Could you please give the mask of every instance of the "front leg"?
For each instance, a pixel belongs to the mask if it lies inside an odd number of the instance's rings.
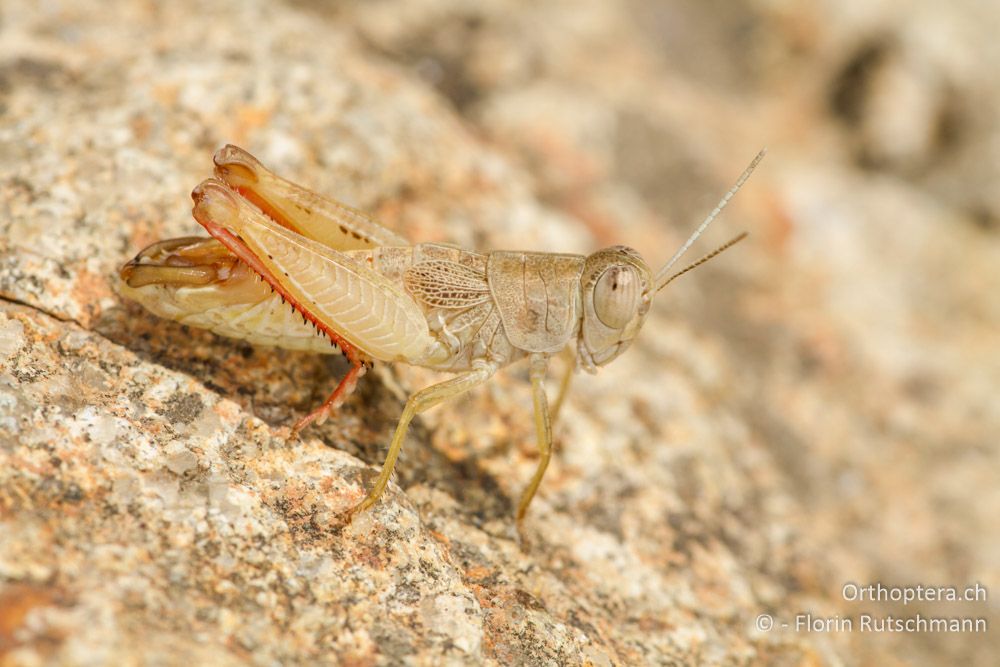
[[[415,393],[408,399],[396,428],[380,474],[365,499],[348,512],[348,521],[358,513],[367,509],[376,503],[383,492],[390,478],[403,443],[409,424],[414,416],[453,397],[463,393],[487,381],[497,371],[497,365],[488,363],[483,363],[472,370],[440,383],[425,388]]]
[[[567,346],[562,353],[565,364],[556,395],[556,399],[550,409],[550,417],[551,427],[554,428],[559,418],[560,413],[571,384],[572,379],[575,372],[577,359],[572,346]]]

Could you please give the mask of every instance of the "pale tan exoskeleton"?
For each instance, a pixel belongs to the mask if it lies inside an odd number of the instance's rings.
[[[526,357],[529,361],[539,455],[538,466],[518,505],[517,518],[522,519],[548,465],[552,448],[550,414],[543,385],[550,357],[566,349],[575,354],[569,371],[578,365],[591,372],[613,360],[627,348],[643,324],[654,295],[670,281],[746,237],[744,233],[673,276],[671,267],[723,208],[763,157],[762,150],[718,205],[668,263],[655,275],[635,250],[617,245],[589,256],[517,251],[476,252],[434,242],[412,245],[363,214],[275,176],[244,150],[228,145],[215,155],[216,174],[193,190],[194,216],[213,237],[188,237],[154,243],[121,268],[122,292],[158,315],[257,344],[328,353],[341,351],[353,365],[324,404],[294,425],[294,434],[315,419],[322,419],[346,397],[371,361],[401,362],[453,373],[455,377],[415,392],[405,404],[379,477],[365,498],[348,512],[350,516],[375,504],[386,487],[413,416],[487,381],[499,369]],[[566,373],[553,412],[557,412],[571,376]]]

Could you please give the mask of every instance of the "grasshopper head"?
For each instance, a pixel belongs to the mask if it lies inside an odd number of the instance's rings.
[[[625,350],[640,330],[650,306],[655,289],[651,270],[635,250],[621,245],[595,252],[586,259],[581,280],[583,315],[578,347],[581,364],[590,371],[611,361]]]
[[[718,215],[744,183],[762,159],[767,151],[761,150],[716,207],[667,263],[654,276],[647,265],[635,250],[621,245],[595,252],[586,259],[581,280],[583,315],[578,345],[578,358],[582,366],[591,372],[613,360],[629,346],[643,324],[654,295],[673,280],[709,260],[745,238],[746,232],[739,235],[685,268],[671,275],[670,270],[675,263]]]

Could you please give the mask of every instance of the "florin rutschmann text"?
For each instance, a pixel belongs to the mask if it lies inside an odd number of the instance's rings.
[[[874,633],[984,633],[988,631],[988,620],[981,616],[952,615],[940,613],[940,607],[933,607],[936,611],[933,616],[921,607],[923,613],[904,614],[863,612],[856,614],[824,614],[816,612],[799,612],[787,621],[766,613],[757,615],[754,625],[757,632],[769,632],[774,629],[813,633],[832,633],[851,632]],[[842,600],[853,603],[874,603],[876,607],[885,603],[907,605],[913,603],[985,603],[988,599],[988,590],[979,582],[965,586],[885,585],[880,583],[864,584],[848,582],[841,587]]]

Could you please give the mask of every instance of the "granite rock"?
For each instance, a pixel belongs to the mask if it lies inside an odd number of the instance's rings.
[[[796,614],[855,618],[861,613],[997,618],[996,602],[863,605],[842,599],[843,583],[981,585],[999,591],[996,516],[1000,506],[999,242],[997,236],[997,52],[986,28],[997,12],[976,3],[746,3],[516,3],[424,0],[357,3],[12,1],[0,16],[0,664],[400,664],[987,664],[1000,648],[990,635],[795,631]],[[385,500],[346,528],[337,520],[373,480],[406,394],[437,377],[420,369],[377,367],[335,417],[289,442],[287,425],[322,399],[344,367],[340,360],[252,347],[157,319],[115,294],[116,267],[150,241],[198,232],[187,194],[210,170],[213,149],[227,142],[243,145],[276,171],[365,210],[414,241],[446,240],[482,250],[513,247],[582,253],[619,242],[639,248],[654,265],[666,259],[764,142],[772,154],[701,246],[749,228],[751,240],[662,293],[635,347],[596,376],[579,376],[557,432],[557,453],[519,537],[511,510],[536,461],[525,369],[512,367],[480,391],[417,419]],[[763,612],[779,621],[770,632],[756,626]]]

